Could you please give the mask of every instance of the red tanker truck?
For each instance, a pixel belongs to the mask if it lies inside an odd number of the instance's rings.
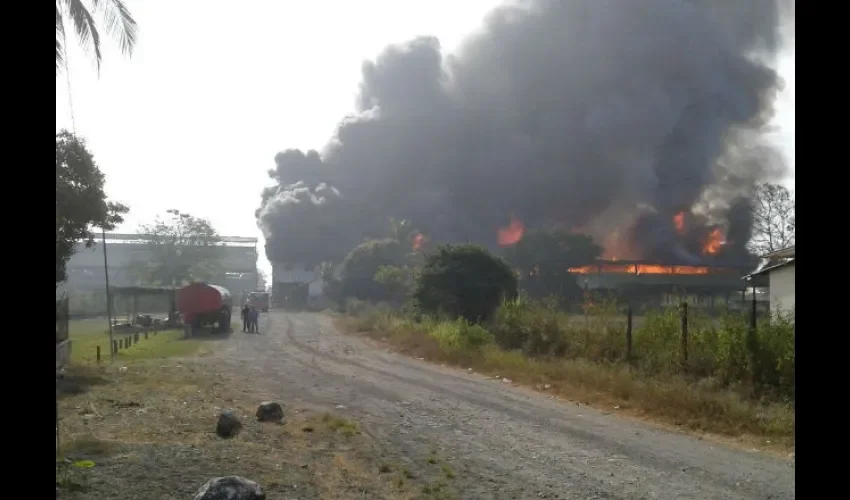
[[[182,315],[185,324],[191,326],[193,330],[204,326],[217,325],[217,330],[221,332],[230,332],[231,327],[232,297],[228,290],[220,286],[204,283],[191,283],[178,290],[176,300],[178,309]]]

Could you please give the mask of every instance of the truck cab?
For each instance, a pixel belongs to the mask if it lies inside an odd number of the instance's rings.
[[[269,293],[264,291],[257,291],[249,293],[248,298],[248,304],[253,307],[262,312],[269,312]]]

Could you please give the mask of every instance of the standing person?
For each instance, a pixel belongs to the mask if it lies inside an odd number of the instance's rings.
[[[259,333],[258,330],[258,320],[259,314],[258,310],[254,307],[252,305],[250,314],[251,316],[251,329],[253,333]]]
[[[243,332],[247,332],[250,327],[250,308],[246,302],[244,306],[241,310],[241,316],[243,323]]]

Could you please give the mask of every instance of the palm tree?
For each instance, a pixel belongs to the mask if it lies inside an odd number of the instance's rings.
[[[99,70],[102,57],[100,47],[100,36],[92,13],[101,13],[104,18],[106,30],[116,38],[123,53],[130,55],[136,43],[137,24],[124,4],[121,0],[89,0],[90,8],[86,6],[82,0],[56,0],[56,64],[57,72],[64,60],[63,56],[66,40],[65,21],[70,20],[80,42],[84,47],[93,49],[98,70]]]

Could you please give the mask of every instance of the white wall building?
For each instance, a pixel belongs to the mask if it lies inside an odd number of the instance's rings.
[[[765,263],[755,272],[748,276],[753,278],[762,276],[767,278],[767,285],[769,290],[770,306],[772,312],[780,312],[793,313],[795,309],[795,246],[794,246],[764,255]]]
[[[307,299],[308,303],[312,303],[323,298],[324,282],[318,269],[306,269],[304,265],[276,262],[272,262],[272,302],[279,306],[283,297],[289,295],[293,285],[305,285],[307,288]]]

